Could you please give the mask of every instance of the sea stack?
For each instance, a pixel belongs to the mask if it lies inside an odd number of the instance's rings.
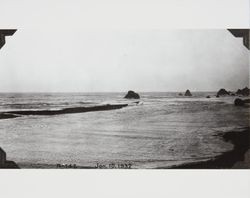
[[[187,90],[185,93],[185,96],[192,96],[191,92],[189,91],[191,90]]]
[[[250,89],[247,87],[245,87],[245,88],[241,90],[242,89],[238,89],[236,93],[238,95],[249,96],[250,94]]]
[[[140,98],[139,94],[135,92],[130,90],[129,92],[128,90],[128,92],[124,98],[129,99],[140,99]]]
[[[229,95],[229,92],[224,89],[220,89],[217,93],[217,96],[222,96]]]

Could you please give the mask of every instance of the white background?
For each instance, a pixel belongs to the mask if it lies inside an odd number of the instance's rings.
[[[250,170],[195,170],[191,171],[187,170],[129,170],[125,171],[119,170],[51,170],[0,170],[0,197],[6,198],[13,197],[113,197],[169,197],[174,198],[178,197],[205,198],[245,198],[250,197]],[[172,0],[166,1],[154,0],[114,1],[110,0],[104,1],[84,1],[88,7],[85,23],[87,28],[249,28],[250,24],[249,13],[249,0]],[[0,0],[0,28],[21,28],[33,18],[39,20],[35,10],[28,12],[22,12],[22,8],[17,6],[22,1],[8,0]],[[63,27],[64,22],[56,18],[50,20],[55,20],[55,24],[59,25]],[[28,6],[31,1],[23,0],[23,5]],[[16,17],[8,17],[9,14]],[[74,3],[74,0],[67,2]],[[64,20],[68,20],[66,16]]]
[[[1,188],[0,192],[2,198],[16,197],[23,198],[29,197],[36,198],[59,197],[67,197],[71,198],[80,197],[108,197],[126,198],[131,197],[178,198],[188,197],[193,198],[250,198],[250,177],[249,170],[245,170],[241,171],[237,170],[226,171],[220,170],[192,170],[127,170],[102,170],[23,170],[11,171],[1,170],[0,173],[1,178],[0,183]]]

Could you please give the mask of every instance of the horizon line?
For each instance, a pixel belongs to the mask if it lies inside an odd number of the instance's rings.
[[[127,91],[0,91],[0,93],[126,93],[131,90]],[[183,91],[140,91],[132,90],[133,91],[140,93],[185,93],[186,91],[187,90]],[[191,93],[192,92],[217,92],[220,90],[214,91],[216,90],[197,91],[193,91],[189,89]],[[229,89],[228,91],[230,91]]]

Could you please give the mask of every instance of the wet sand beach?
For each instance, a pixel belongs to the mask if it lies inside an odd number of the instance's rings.
[[[210,160],[193,163],[185,164],[169,167],[160,167],[156,169],[249,169],[250,167],[249,158],[250,160],[250,128],[245,128],[240,132],[233,132],[235,131],[225,133],[217,134],[218,138],[223,138],[225,142],[230,142],[235,146],[232,150],[224,153]],[[55,164],[20,164],[21,167],[24,168],[34,169],[39,168],[53,169],[57,168],[64,169],[69,169],[72,167],[62,167],[64,166],[59,167]],[[77,166],[77,167],[71,169],[97,169],[93,166]]]
[[[231,142],[234,146],[233,150],[229,151],[226,152],[218,156],[213,159],[206,161],[194,163],[180,165],[178,166],[166,167],[164,168],[181,169],[227,169],[231,168],[236,169],[244,169],[244,168],[248,169],[250,168],[249,159],[250,137],[250,128],[245,128],[243,131],[239,132],[229,132],[222,134],[217,135],[220,136],[227,142]]]

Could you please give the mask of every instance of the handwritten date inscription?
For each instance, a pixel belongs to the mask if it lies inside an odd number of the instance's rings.
[[[100,169],[130,169],[132,168],[132,164],[130,163],[116,163],[118,164],[114,163],[111,163],[107,165],[105,164],[101,164],[97,163],[97,166],[96,164],[95,168]]]

